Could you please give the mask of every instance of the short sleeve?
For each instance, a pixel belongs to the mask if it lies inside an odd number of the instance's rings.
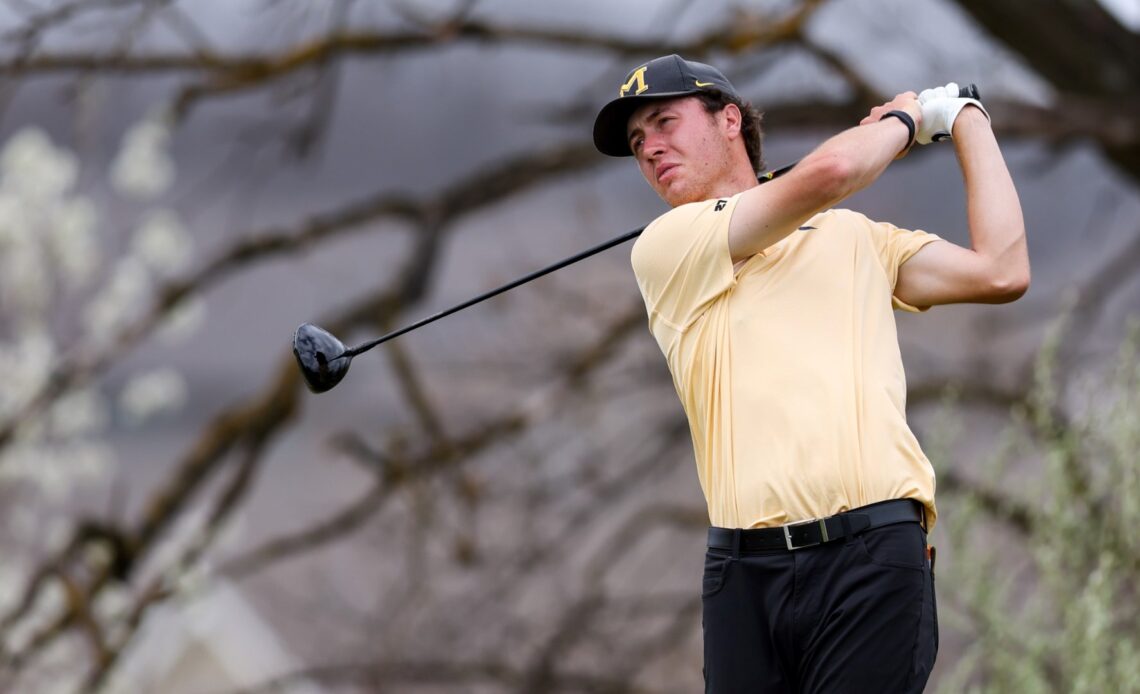
[[[664,214],[648,226],[634,246],[631,256],[632,266],[650,318],[651,329],[658,320],[674,331],[683,332],[699,318],[714,300],[736,284],[728,241],[729,224],[738,196],[726,199],[717,199],[680,206]]]
[[[870,233],[881,264],[887,274],[892,293],[892,301],[894,308],[912,312],[921,312],[928,308],[918,308],[900,300],[894,294],[900,267],[920,249],[930,243],[941,240],[939,236],[922,230],[909,230],[900,228],[890,223],[873,221],[858,213],[848,211],[847,213],[860,216]]]

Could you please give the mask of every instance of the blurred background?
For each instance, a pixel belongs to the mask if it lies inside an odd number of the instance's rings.
[[[497,0],[0,0],[0,624],[0,692],[240,692],[595,692],[660,694],[702,691],[699,586],[707,521],[686,426],[622,246],[360,356],[337,390],[314,396],[304,388],[289,348],[295,326],[313,321],[353,345],[648,222],[665,210],[630,162],[597,155],[589,136],[594,114],[638,63],[672,51],[719,66],[765,113],[765,160],[773,168],[797,159],[895,93],[954,81],[979,84],[1023,201],[1034,273],[1030,293],[1010,306],[952,306],[897,318],[909,385],[908,417],[940,474],[937,579],[942,645],[929,692],[1140,692],[1140,464],[1140,5],[1134,0],[585,0],[560,4]],[[917,148],[844,206],[967,245],[961,179],[951,145]]]

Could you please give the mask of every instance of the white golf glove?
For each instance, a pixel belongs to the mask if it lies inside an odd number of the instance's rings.
[[[927,144],[951,138],[953,124],[960,111],[967,105],[971,104],[982,110],[989,120],[989,115],[977,99],[959,97],[959,87],[957,83],[951,82],[943,86],[924,90],[917,96],[922,112],[921,125],[916,135],[916,143]]]

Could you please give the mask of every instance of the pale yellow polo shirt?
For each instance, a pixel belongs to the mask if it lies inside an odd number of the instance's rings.
[[[728,245],[728,228],[738,197],[681,205],[650,223],[632,250],[632,264],[647,308],[650,329],[665,356],[689,422],[699,477],[713,526],[734,528],[764,527],[828,515],[882,500],[913,497],[926,505],[931,528],[935,518],[933,469],[907,423],[905,413],[906,384],[892,309],[918,310],[892,297],[899,267],[924,245],[938,239],[934,234],[900,229],[848,210],[835,209],[820,213],[791,235],[734,269]]]

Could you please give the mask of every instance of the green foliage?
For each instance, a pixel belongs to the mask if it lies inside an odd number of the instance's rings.
[[[1003,445],[983,464],[981,477],[940,501],[945,516],[940,539],[952,561],[938,564],[942,630],[967,637],[963,653],[942,653],[954,661],[942,664],[939,692],[1071,692],[1075,693],[1140,692],[1140,602],[1136,578],[1140,568],[1140,332],[1134,325],[1112,365],[1081,384],[1060,381],[1056,357],[1064,326],[1055,327],[1037,359],[1034,387],[1024,406],[1016,409]],[[1027,528],[1015,523],[1013,508],[1029,510]]]

